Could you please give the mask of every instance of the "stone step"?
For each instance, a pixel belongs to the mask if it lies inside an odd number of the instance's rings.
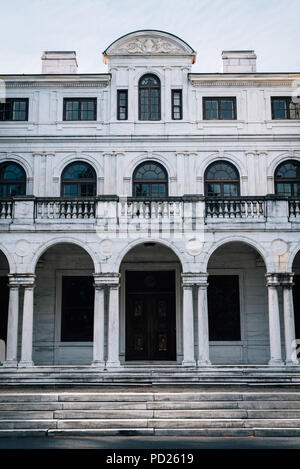
[[[107,428],[101,429],[45,429],[12,429],[0,430],[0,437],[37,437],[78,436],[86,437],[89,436],[182,436],[222,437],[248,437],[252,436],[259,437],[300,437],[300,428],[215,428],[197,428],[190,429],[186,428],[166,429],[142,428],[117,428],[111,429]]]
[[[28,402],[32,402],[36,403],[43,402],[58,402],[58,394],[54,394],[50,393],[51,394],[27,393],[0,393],[0,403],[9,403]]]
[[[23,419],[26,420],[32,420],[36,419],[38,420],[43,419],[50,420],[48,419],[53,419],[54,412],[52,411],[0,411],[0,421],[3,420],[10,420],[14,419],[19,420]]]
[[[145,393],[141,392],[133,393],[129,393],[125,392],[121,393],[111,392],[104,393],[73,393],[59,394],[58,398],[59,402],[136,402],[148,402],[154,400],[154,393]],[[1,401],[1,395],[0,397],[0,403]]]
[[[57,429],[83,429],[128,428],[208,428],[212,427],[223,428],[243,428],[245,420],[239,419],[207,419],[209,420],[201,419],[81,419],[77,420],[73,419],[69,420],[57,420]]]
[[[42,429],[51,429],[56,428],[57,424],[56,420],[50,419],[52,420],[0,420],[0,429],[2,430],[13,429],[37,429],[35,430]]]
[[[300,392],[275,392],[271,393],[265,392],[221,392],[223,393],[215,392],[153,392],[149,393],[139,392],[117,392],[101,392],[87,393],[83,392],[79,393],[74,392],[72,393],[0,393],[0,403],[16,403],[20,402],[28,403],[32,402],[36,403],[55,402],[84,402],[88,403],[95,402],[132,402],[136,403],[143,402],[190,402],[242,402],[257,401],[300,402]]]
[[[30,403],[23,403],[17,402],[19,403],[0,403],[0,413],[3,411],[53,411],[61,409],[63,409],[63,403],[56,402],[37,403],[34,402]]]
[[[240,401],[236,403],[238,408],[242,409],[251,410],[251,409],[256,410],[260,410],[284,409],[286,410],[291,409],[300,410],[300,400],[298,401]]]
[[[288,410],[293,409],[300,411],[300,401],[258,401],[255,400],[251,401],[191,401],[193,402],[179,401],[137,402],[111,401],[97,402],[99,401],[87,402],[83,401],[59,402],[10,402],[0,403],[0,413],[3,411],[43,411],[68,410],[99,410],[103,409],[112,410],[122,409],[141,410],[228,410],[232,409],[239,410]]]
[[[153,418],[154,411],[150,410],[119,410],[121,409],[113,410],[109,410],[103,409],[105,410],[59,410],[54,412],[54,418],[57,419],[149,419]]]
[[[199,410],[203,409],[204,410],[209,409],[216,410],[220,409],[221,410],[238,409],[238,402],[232,401],[194,401],[190,402],[182,401],[168,401],[166,402],[162,401],[157,402],[151,402],[147,403],[147,409],[158,410],[191,410],[196,409],[194,410]]]
[[[100,429],[104,430],[121,429],[139,430],[140,429],[159,429],[167,431],[176,430],[187,430],[192,431],[202,429],[246,429],[250,430],[269,429],[278,429],[278,434],[280,434],[280,429],[297,429],[300,431],[300,419],[206,419],[189,418],[165,419],[138,419],[134,418],[128,419],[88,419],[83,419],[45,420],[42,419],[24,420],[19,420],[13,419],[0,421],[0,430],[39,430],[48,431],[56,429],[59,430],[94,430]]]
[[[140,418],[157,419],[161,418],[166,419],[166,418],[171,419],[183,418],[187,419],[192,418],[196,418],[205,419],[212,418],[216,419],[221,418],[231,419],[242,418],[247,418],[247,411],[241,410],[236,411],[234,410],[177,410],[159,411],[147,410],[149,411],[141,410],[102,410],[92,411],[86,410],[84,411],[80,410],[76,411],[72,410],[67,411],[63,410],[61,410],[54,412],[54,418],[59,419],[102,419],[117,418],[121,419]]]

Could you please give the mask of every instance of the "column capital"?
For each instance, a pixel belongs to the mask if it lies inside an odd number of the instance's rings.
[[[267,282],[267,286],[274,287],[282,286],[288,288],[292,288],[294,284],[293,281],[294,273],[290,272],[279,272],[277,273],[268,273],[266,274]]]
[[[266,283],[267,287],[276,287],[280,286],[280,283],[278,275],[280,275],[277,273],[268,273],[264,276],[266,276]]]
[[[293,281],[294,273],[290,272],[286,272],[284,273],[280,273],[278,277],[281,285],[286,288],[292,288],[294,285]]]
[[[118,273],[95,273],[94,275],[93,273],[94,279],[94,284],[95,288],[99,288],[112,287],[118,288],[119,287],[120,279],[121,275]]]
[[[21,273],[16,273],[14,274],[8,274],[9,280],[9,287],[32,287],[32,289],[35,285],[35,281],[36,275],[32,273],[25,273],[19,274]]]
[[[185,287],[190,287],[197,286],[201,288],[207,288],[208,284],[207,281],[209,273],[201,273],[189,272],[187,273],[183,273],[181,274],[182,280],[182,286]]]

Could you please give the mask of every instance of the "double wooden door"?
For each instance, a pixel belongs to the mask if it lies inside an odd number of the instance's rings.
[[[126,360],[134,360],[155,361],[153,360],[171,361],[176,360],[176,324],[175,301],[175,274],[171,271],[164,272],[127,272],[126,279]]]

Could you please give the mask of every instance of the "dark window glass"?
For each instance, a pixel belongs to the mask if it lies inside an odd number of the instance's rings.
[[[234,197],[239,195],[239,176],[238,172],[235,167],[231,164],[225,161],[218,161],[211,164],[207,169],[205,173],[205,195],[212,197]]]
[[[117,119],[120,120],[127,120],[128,118],[128,91],[126,90],[118,90],[117,93]]]
[[[26,175],[24,169],[18,164],[11,162],[0,164],[0,197],[9,197],[17,195],[25,195],[26,191]]]
[[[182,90],[172,90],[172,119],[175,120],[181,120],[182,118]]]
[[[93,277],[76,276],[72,277],[67,276],[62,278],[62,298],[61,321],[61,341],[66,342],[91,342],[93,339],[93,325],[94,303],[94,294]]]
[[[211,98],[203,98],[203,120],[236,120],[236,97],[223,98],[225,97],[216,97]]]
[[[158,163],[149,161],[150,162],[145,162],[138,166],[135,171],[133,177],[133,195],[140,197],[164,197],[168,195],[168,177],[166,171],[163,166]]]
[[[28,121],[28,98],[7,98],[5,103],[0,103],[0,121],[12,120],[15,121]]]
[[[97,106],[97,98],[64,98],[63,120],[71,121],[86,120],[96,120]]]
[[[84,162],[74,162],[67,166],[63,172],[62,177],[62,197],[90,197],[96,195],[96,174],[93,168],[88,164]]]
[[[288,97],[271,97],[272,113],[272,119],[300,119],[300,98]]]
[[[275,172],[275,193],[279,195],[300,197],[300,162],[296,161],[286,161],[277,168]]]
[[[240,315],[239,284],[239,277],[234,275],[209,275],[208,300],[209,332],[209,339],[212,341],[241,341]]]
[[[8,283],[9,279],[5,276],[1,276],[0,279],[0,299],[1,297],[0,306],[0,339],[4,340],[6,344],[7,336],[7,327],[8,313],[9,291]]]
[[[155,76],[150,74],[144,76],[140,79],[139,86],[139,120],[146,120],[155,121],[160,120],[160,83],[159,79]]]

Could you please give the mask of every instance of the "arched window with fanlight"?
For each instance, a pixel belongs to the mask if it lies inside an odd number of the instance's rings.
[[[278,166],[275,172],[275,193],[279,195],[299,197],[300,195],[300,161],[286,161]]]
[[[157,121],[161,119],[161,100],[160,91],[161,87],[159,78],[152,74],[145,74],[139,81],[139,120],[148,121]]]
[[[74,162],[68,165],[64,170],[62,174],[61,191],[62,197],[88,197],[96,195],[96,174],[94,169],[87,162]]]
[[[134,172],[133,177],[133,195],[137,197],[164,197],[168,195],[168,177],[167,173],[165,169],[162,165],[158,163],[153,161],[148,161],[150,162],[145,162],[139,165]]]
[[[12,162],[8,162],[0,164],[0,197],[9,197],[19,195],[26,195],[26,174],[23,168],[19,164]]]
[[[235,166],[230,163],[226,161],[218,161],[211,164],[207,169],[205,173],[205,195],[213,197],[234,197],[240,195],[240,183],[239,174]]]

